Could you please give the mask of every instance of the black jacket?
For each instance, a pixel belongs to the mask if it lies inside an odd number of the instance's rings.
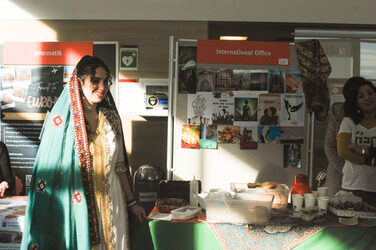
[[[2,142],[0,142],[0,184],[2,181],[6,181],[7,182],[9,187],[5,194],[9,194],[13,189],[14,191],[15,183],[12,171],[11,172],[10,159],[9,154],[6,145]]]

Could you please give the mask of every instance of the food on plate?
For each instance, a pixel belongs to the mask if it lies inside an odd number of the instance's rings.
[[[346,202],[341,202],[335,203],[333,202],[330,204],[333,208],[341,210],[355,211],[370,212],[376,212],[376,208],[375,208],[371,206],[366,203],[362,202],[358,202],[344,201]]]
[[[248,188],[257,188],[274,189],[283,189],[283,188],[279,183],[273,182],[264,182],[262,183],[256,182],[254,183],[247,183]]]

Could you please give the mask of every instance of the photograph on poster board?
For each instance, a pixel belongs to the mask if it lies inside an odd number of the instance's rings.
[[[209,125],[208,122],[208,118],[205,118],[204,117],[203,122],[200,126],[200,131],[199,148],[206,149],[216,149],[218,148],[217,139],[217,125]]]
[[[12,94],[13,95],[13,99],[18,102],[25,102],[28,89],[29,85],[28,83],[20,84],[16,83],[13,87]]]
[[[249,91],[251,88],[250,76],[251,72],[250,70],[233,70],[233,77],[234,89],[240,91]]]
[[[281,95],[277,94],[260,94],[259,96],[258,119],[259,125],[280,125],[281,109]]]
[[[227,143],[236,144],[240,143],[240,128],[239,126],[219,125],[218,124],[217,138],[217,142],[220,143]]]
[[[197,70],[196,68],[197,87],[196,92],[213,92],[215,89],[215,71],[211,69],[205,68],[198,68]]]
[[[31,80],[31,68],[29,67],[23,66],[19,66],[17,67],[16,68],[16,83],[19,84],[30,84]]]
[[[13,89],[11,88],[7,88],[9,89],[2,89],[2,94],[1,109],[3,110],[15,107],[15,103],[13,97]]]
[[[251,70],[250,77],[250,89],[256,91],[268,91],[268,70]]]
[[[234,121],[234,97],[232,94],[226,93],[216,92],[211,94],[213,94],[213,111],[212,118],[213,124],[220,125],[233,125]]]
[[[281,118],[282,116],[281,125],[284,126],[304,126],[305,107],[304,100],[304,95],[300,94],[284,94],[282,95],[281,96]]]
[[[256,149],[258,148],[257,137],[257,126],[246,127],[242,127],[241,125],[240,129],[241,133],[240,140],[240,149]]]
[[[254,97],[235,97],[235,114],[234,125],[241,126],[248,126],[257,125],[257,116],[258,102],[258,98]]]
[[[302,80],[301,71],[297,69],[287,69],[285,73],[285,87],[286,93],[290,93],[303,94],[303,85]]]
[[[258,143],[280,143],[281,131],[281,127],[279,126],[272,126],[266,125],[264,126],[258,126],[258,131],[257,129],[258,135]]]
[[[223,91],[231,91],[235,89],[235,86],[233,82],[233,70],[231,69],[219,69],[216,73],[216,79],[215,86],[215,90],[220,92]]]
[[[293,126],[282,126],[281,129],[281,142],[282,144],[293,143],[303,144],[304,142],[304,128],[303,126],[299,127]]]
[[[285,87],[285,80],[284,75],[285,77],[285,71],[283,70],[276,69],[272,70],[269,70],[268,73],[268,89],[269,93],[284,93]]]
[[[5,67],[0,69],[0,74],[1,84],[2,88],[6,88],[13,87],[16,81],[16,72],[14,67]]]
[[[200,126],[199,125],[195,125],[183,124],[182,129],[181,148],[198,149],[199,149],[200,130]]]
[[[283,147],[284,156],[283,157],[283,162],[284,160],[283,166],[286,168],[301,168],[301,144],[284,144]]]
[[[187,123],[193,125],[200,125],[203,121],[203,119],[207,119],[207,120],[208,125],[213,123],[211,119],[212,118],[213,108],[213,93],[211,92],[199,92],[201,93],[193,94],[188,94],[187,97]]]
[[[179,93],[196,93],[196,78],[197,56],[197,47],[195,46],[179,46],[179,53],[178,64],[179,76],[178,81],[179,89]]]

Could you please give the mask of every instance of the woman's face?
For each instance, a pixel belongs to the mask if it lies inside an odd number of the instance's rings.
[[[273,113],[271,109],[269,108],[268,107],[267,112],[268,117],[272,117],[273,115]]]
[[[376,109],[376,94],[374,90],[368,85],[364,85],[360,87],[359,90],[357,97],[357,101],[360,109],[364,112],[370,111]]]
[[[80,80],[83,93],[86,99],[89,103],[90,104],[98,104],[104,99],[108,92],[109,86],[108,75],[106,71],[103,67],[98,67],[95,72],[95,76],[94,77],[86,76],[83,83]]]

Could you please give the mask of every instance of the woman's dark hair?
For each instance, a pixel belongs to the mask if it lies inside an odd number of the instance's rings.
[[[351,118],[355,124],[359,124],[361,120],[362,118],[363,120],[363,113],[358,104],[357,98],[358,96],[359,90],[361,86],[366,85],[370,86],[376,94],[376,87],[369,81],[362,77],[350,77],[346,82],[343,89],[343,94],[345,98],[344,111],[344,115]]]
[[[97,67],[103,67],[107,73],[108,75],[108,85],[110,86],[112,83],[111,78],[110,71],[108,67],[104,62],[103,60],[95,56],[85,55],[85,56],[81,58],[81,59],[76,66],[77,77],[83,82],[86,76],[90,76],[90,78],[94,77],[96,72]]]

